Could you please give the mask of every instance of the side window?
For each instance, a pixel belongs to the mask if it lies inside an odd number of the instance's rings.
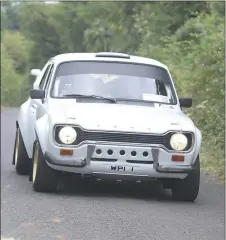
[[[51,77],[53,72],[54,64],[51,64],[50,69],[48,73],[48,75],[45,82],[43,89],[46,90],[48,89],[50,82]]]
[[[43,89],[45,84],[45,82],[47,78],[51,65],[49,65],[46,70],[40,82],[39,87],[41,89]]]

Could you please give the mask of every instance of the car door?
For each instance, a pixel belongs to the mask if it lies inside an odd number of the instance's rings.
[[[33,143],[35,139],[34,125],[36,120],[36,113],[37,101],[34,100],[29,97],[28,100],[21,105],[19,113],[17,120],[23,139],[27,153],[30,159],[32,157],[33,147]],[[44,85],[46,76],[50,69],[50,61],[48,61],[43,68],[41,74],[37,77],[35,81],[37,85],[37,86],[42,87],[40,86]]]
[[[43,114],[43,110],[42,112],[43,106],[42,108],[43,103],[42,100],[38,99],[30,99],[29,114],[29,121],[28,123],[30,131],[29,132],[29,142],[27,143],[29,152],[29,156],[30,155],[32,154],[33,144],[36,139],[35,131],[34,129],[36,120],[42,116]],[[48,63],[43,73],[42,74],[38,87],[40,89],[44,89],[44,87],[50,71],[50,69],[52,65],[51,63]]]

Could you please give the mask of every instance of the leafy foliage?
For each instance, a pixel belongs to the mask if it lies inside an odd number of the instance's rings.
[[[154,58],[163,62],[168,66],[175,81],[179,96],[193,96],[194,107],[186,112],[201,130],[203,135],[202,158],[202,165],[220,176],[224,176],[224,106],[225,102],[224,79],[225,68],[224,63],[225,56],[224,51],[224,30],[225,2],[194,2],[190,1],[180,2],[68,2],[62,2],[57,4],[33,3],[21,3],[13,6],[10,2],[3,2],[1,27],[2,35],[2,59],[1,63],[2,77],[2,103],[8,105],[21,102],[27,95],[29,79],[28,74],[30,68],[42,68],[47,59],[57,54],[65,52],[86,52],[109,51],[124,52]]]
[[[2,43],[1,45],[1,101],[3,105],[13,105],[16,99],[17,100],[18,99],[18,95],[20,87],[20,80],[19,76],[16,72],[13,67],[13,62]]]

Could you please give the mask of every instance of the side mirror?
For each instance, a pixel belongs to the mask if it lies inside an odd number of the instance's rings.
[[[30,98],[33,99],[44,99],[45,95],[45,91],[44,90],[36,89],[31,89],[30,92]]]
[[[192,107],[192,99],[190,98],[180,98],[179,101],[181,107],[189,108]]]
[[[32,69],[30,72],[30,73],[32,76],[36,76],[36,77],[40,75],[41,74],[41,70],[39,69]]]

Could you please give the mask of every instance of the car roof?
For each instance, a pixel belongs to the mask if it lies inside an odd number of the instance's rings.
[[[64,62],[71,61],[109,61],[116,62],[114,61],[121,62],[136,63],[153,65],[156,66],[164,68],[164,69],[168,69],[167,66],[160,62],[156,60],[149,58],[132,55],[128,55],[123,53],[107,52],[102,52],[98,53],[67,53],[56,55],[55,57],[51,58],[57,65]]]

